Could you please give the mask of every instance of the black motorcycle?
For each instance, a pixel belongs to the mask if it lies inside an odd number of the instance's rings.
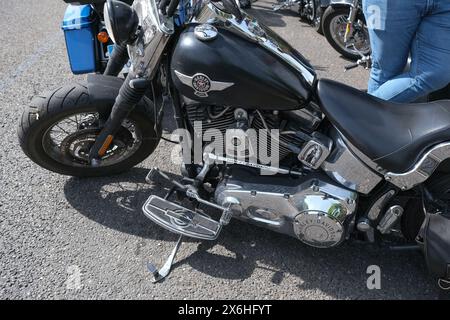
[[[408,248],[423,248],[428,264],[442,287],[449,285],[450,220],[448,207],[450,190],[450,101],[402,105],[378,100],[365,93],[332,80],[318,79],[313,68],[304,57],[271,30],[240,10],[234,0],[195,1],[191,4],[181,0],[135,0],[132,7],[118,0],[108,0],[104,10],[105,27],[118,48],[108,64],[119,65],[130,58],[133,65],[126,79],[104,75],[90,75],[86,83],[71,84],[35,98],[23,115],[19,129],[20,144],[25,153],[40,166],[61,174],[86,177],[109,175],[128,169],[142,161],[155,150],[161,138],[161,118],[166,107],[173,107],[174,121],[182,134],[177,142],[182,146],[182,180],[176,181],[157,168],[151,170],[146,180],[170,184],[170,190],[165,197],[151,195],[143,206],[143,213],[155,223],[181,236],[163,269],[150,268],[157,282],[168,274],[183,235],[208,241],[216,238],[233,217],[294,237],[308,245],[320,248],[332,248],[351,238],[380,243],[396,239]]]
[[[277,11],[285,9],[290,9],[294,7],[298,7],[298,12],[301,19],[306,22],[310,24],[314,27],[317,32],[322,33],[321,23],[321,19],[324,8],[320,3],[326,0],[281,0],[272,6],[274,11]]]

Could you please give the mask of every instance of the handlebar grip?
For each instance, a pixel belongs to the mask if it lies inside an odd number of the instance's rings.
[[[172,17],[174,15],[175,11],[177,8],[179,4],[180,0],[171,0],[167,9],[167,13],[168,17]]]
[[[159,5],[159,9],[160,9],[162,14],[167,14],[167,9],[166,11],[168,3],[171,0],[162,0]]]

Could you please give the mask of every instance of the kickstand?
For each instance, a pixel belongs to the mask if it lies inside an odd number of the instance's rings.
[[[183,236],[181,235],[180,235],[170,255],[161,269],[159,270],[152,264],[149,261],[147,265],[149,271],[153,274],[154,280],[153,278],[153,283],[155,283],[159,282],[164,279],[168,276],[170,272],[176,255],[180,247],[182,240]]]

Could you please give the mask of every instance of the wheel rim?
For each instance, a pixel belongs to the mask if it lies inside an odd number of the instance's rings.
[[[314,0],[310,0],[308,4],[307,19],[312,22],[314,21],[315,17],[315,13],[316,9],[315,6],[315,2]]]
[[[315,2],[314,0],[310,0],[303,4],[303,5],[301,9],[301,16],[305,17],[308,21],[314,22],[315,16]]]
[[[96,112],[83,112],[81,113],[75,113],[64,117],[54,122],[45,133],[43,136],[42,144],[45,151],[52,159],[62,164],[74,167],[91,167],[88,157],[89,151],[94,143],[97,136],[100,132],[98,125],[99,121],[99,114]],[[110,166],[121,162],[132,156],[139,148],[142,142],[142,134],[135,122],[130,119],[126,119],[122,124],[121,128],[115,136],[114,140],[100,163],[100,167]]]
[[[348,40],[346,44],[344,40],[347,24],[348,15],[338,15],[333,17],[330,24],[330,32],[335,43],[344,51],[352,55],[360,56],[359,55],[358,51],[367,56],[370,52],[370,44],[368,32],[366,27],[361,21],[355,22],[352,26],[352,34],[347,38],[351,40]],[[352,45],[357,49],[356,51]]]

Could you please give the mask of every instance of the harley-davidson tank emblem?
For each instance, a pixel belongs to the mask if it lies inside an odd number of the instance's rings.
[[[211,87],[211,83],[210,79],[206,76],[202,74],[196,74],[192,79],[192,86],[196,91],[197,92],[201,93],[205,93],[209,92]]]
[[[181,73],[175,69],[174,73],[183,84],[189,86],[194,89],[194,94],[200,97],[208,97],[208,93],[212,91],[222,91],[234,85],[234,83],[230,82],[224,82],[214,81],[210,79],[207,75],[200,73],[194,74],[193,76],[189,76]]]

